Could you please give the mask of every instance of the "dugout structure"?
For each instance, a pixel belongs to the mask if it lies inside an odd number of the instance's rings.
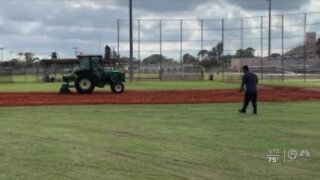
[[[13,75],[12,70],[14,70],[10,67],[0,67],[0,83],[11,83],[13,82],[13,78],[12,77]]]
[[[42,73],[42,82],[58,82],[62,81],[62,77],[65,75],[69,74],[75,67],[78,63],[78,59],[44,59],[40,61],[40,65],[42,70],[41,75]]]

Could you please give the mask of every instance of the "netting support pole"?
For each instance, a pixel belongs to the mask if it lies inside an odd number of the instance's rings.
[[[130,81],[133,81],[133,22],[132,5],[132,0],[129,0],[129,28],[130,34],[129,32],[130,40],[130,60],[129,65],[130,63],[129,72]]]
[[[268,32],[269,34],[268,39],[269,43],[268,41],[268,55],[270,61],[271,59],[270,60],[271,56],[271,42],[272,34],[271,30],[272,22],[272,14],[271,16],[272,12],[272,0],[268,0],[269,2],[269,25],[268,29],[269,27]]]
[[[222,32],[222,35],[221,33],[222,37],[222,52],[220,58],[221,65],[222,75],[222,80],[224,80],[224,61],[222,57],[224,56],[224,19],[222,19],[221,22],[222,28],[221,26],[222,30],[221,28]]]
[[[282,31],[281,29],[282,33],[282,43],[281,41],[282,45],[281,62],[281,70],[282,76],[281,80],[284,81],[284,15],[281,16],[282,19],[281,23],[282,21],[282,27],[281,25]]]
[[[307,44],[306,39],[307,41],[306,37],[307,19],[307,15],[305,12],[304,17],[304,56],[303,67],[304,71],[303,69],[303,74],[304,82],[306,82],[306,76],[307,70],[306,63],[307,59],[306,46]]]
[[[120,56],[120,21],[118,18],[117,23],[117,58],[119,62]]]
[[[162,79],[162,74],[163,70],[162,63],[162,20],[160,20],[159,23],[160,35],[159,39],[160,43],[159,41],[160,45],[160,65],[159,70],[160,68],[159,73],[160,82]]]
[[[181,18],[180,23],[180,64],[181,68],[180,66],[181,70],[181,80],[183,80],[183,54],[182,56],[183,52],[183,21]]]
[[[140,71],[141,57],[140,47],[141,45],[140,46],[141,42],[141,38],[140,25],[140,18],[138,21],[138,78],[140,81]]]
[[[204,21],[205,20],[201,19],[201,50],[205,49],[204,48],[204,41],[203,43],[204,39]]]
[[[264,74],[263,70],[264,72],[263,63],[263,53],[264,55],[263,51],[264,45],[263,46],[264,41],[262,40],[264,40],[264,36],[263,31],[264,33],[263,29],[264,31],[263,20],[263,16],[261,16],[261,57],[260,62],[261,60],[260,64],[261,62],[260,67],[261,65],[260,69],[261,67],[260,72],[261,70],[260,74],[261,76],[260,78],[262,82],[263,80],[263,72]]]
[[[244,50],[244,42],[243,27],[243,19],[241,16],[240,23],[240,39],[241,49]],[[243,62],[243,57],[242,56],[244,55],[241,54],[240,59],[241,59],[240,68],[240,73],[243,65],[244,65]]]

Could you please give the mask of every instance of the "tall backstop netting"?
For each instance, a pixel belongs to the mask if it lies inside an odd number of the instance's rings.
[[[242,17],[218,19],[134,19],[133,24],[134,56],[134,60],[140,64],[135,67],[134,72],[153,72],[160,79],[165,78],[169,74],[176,79],[183,79],[184,74],[180,67],[192,65],[197,66],[202,65],[204,73],[218,75],[224,79],[236,79],[240,74],[243,65],[247,65],[263,79],[277,79],[281,80],[288,79],[320,79],[320,42],[318,39],[320,32],[320,23],[319,18],[320,12],[310,12],[308,13],[301,13],[272,15],[271,20],[268,16]],[[118,19],[118,45],[117,50],[121,57],[129,57],[129,21],[126,19]],[[175,72],[167,70],[170,65],[174,68],[180,66]],[[144,68],[151,65],[156,67],[148,71]],[[271,36],[269,36],[269,28],[271,28]],[[269,27],[269,19],[272,25]]]
[[[204,72],[202,67],[198,65],[182,65],[182,67],[169,66],[163,67],[163,69],[160,75],[161,76],[161,80],[203,80],[204,78]]]

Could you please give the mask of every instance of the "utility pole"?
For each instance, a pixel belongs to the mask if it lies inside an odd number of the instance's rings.
[[[129,72],[130,81],[133,81],[133,26],[132,9],[132,0],[129,0],[129,19],[130,23],[129,21],[130,40],[130,53]]]

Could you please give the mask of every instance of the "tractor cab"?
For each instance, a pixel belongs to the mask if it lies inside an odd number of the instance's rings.
[[[101,68],[103,69],[103,65],[102,56],[98,55],[99,56],[78,56],[79,62],[79,69],[82,70],[92,70],[96,69]]]
[[[69,76],[62,77],[65,83],[61,86],[60,92],[62,93],[70,91],[68,87],[75,87],[78,93],[91,93],[95,87],[102,88],[106,86],[106,85],[110,85],[112,92],[117,93],[121,93],[124,91],[124,87],[123,82],[125,82],[125,73],[118,71],[110,69],[104,69],[104,65],[103,60],[101,55],[85,55],[83,56],[78,56],[79,61],[79,65],[77,69]],[[74,82],[74,85],[72,86],[69,85],[70,82]]]

